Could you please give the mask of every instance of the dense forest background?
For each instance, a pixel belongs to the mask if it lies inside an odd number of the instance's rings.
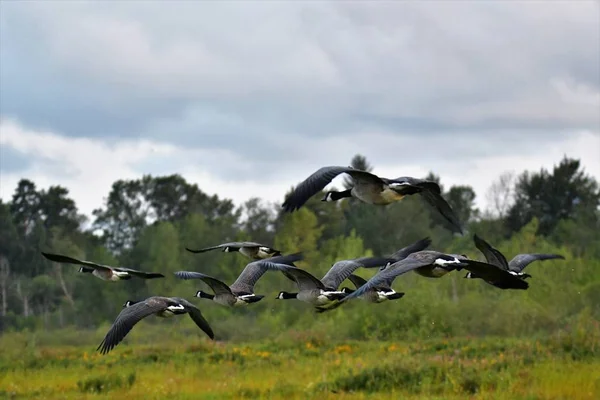
[[[429,336],[533,334],[558,331],[577,321],[579,325],[600,320],[600,191],[597,182],[586,173],[579,160],[564,158],[550,171],[543,169],[535,173],[505,174],[490,181],[487,211],[474,208],[475,193],[469,185],[445,187],[439,177],[431,173],[428,178],[438,180],[446,197],[465,225],[465,236],[452,236],[444,221],[416,195],[387,207],[369,206],[353,200],[325,204],[317,194],[295,214],[281,213],[280,204],[267,204],[257,197],[236,208],[231,200],[207,194],[178,175],[115,181],[101,209],[94,210],[92,222],[80,214],[66,187],[53,186],[41,191],[29,179],[21,179],[9,204],[0,202],[0,332],[60,328],[105,329],[115,319],[125,301],[155,295],[186,297],[199,305],[220,339],[239,340],[258,338],[277,332],[314,331],[349,338],[373,338],[386,339]],[[235,240],[252,240],[271,245],[287,253],[303,250],[306,259],[297,265],[320,277],[337,260],[390,253],[426,236],[432,239],[431,249],[459,253],[483,259],[471,240],[475,232],[510,258],[521,252],[546,252],[563,254],[567,259],[532,263],[526,271],[532,275],[529,291],[501,291],[479,280],[463,280],[464,272],[454,272],[440,279],[427,279],[411,273],[396,279],[394,289],[407,293],[401,300],[372,305],[358,300],[329,313],[317,314],[306,303],[274,300],[280,290],[293,291],[293,284],[279,273],[267,273],[257,284],[256,293],[266,295],[265,299],[246,308],[232,310],[191,296],[204,285],[199,281],[179,281],[171,273],[178,270],[198,270],[231,283],[249,260],[238,253],[228,254],[217,251],[200,254],[188,253],[185,246],[198,248]],[[165,273],[166,278],[147,281],[136,279],[111,284],[78,272],[78,266],[52,263],[40,256],[42,250],[107,264]],[[147,324],[172,323],[199,335],[189,321],[176,318],[169,322],[147,319]],[[357,168],[373,170],[365,158],[357,154],[350,163]],[[368,277],[376,271],[359,270],[357,274]]]

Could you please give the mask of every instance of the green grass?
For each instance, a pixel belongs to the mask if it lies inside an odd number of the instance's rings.
[[[152,325],[136,330],[108,355],[102,356],[94,351],[102,332],[9,333],[0,337],[0,398],[69,399],[317,399],[368,399],[381,397],[411,399],[600,399],[600,329],[596,323],[542,338],[469,338],[435,339],[412,342],[322,340],[313,332],[286,333],[258,342],[235,343],[211,342],[196,334],[176,337],[162,348],[148,343],[160,332],[164,338],[165,330]],[[71,345],[58,344],[60,338]]]

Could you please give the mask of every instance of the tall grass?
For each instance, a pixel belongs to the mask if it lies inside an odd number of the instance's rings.
[[[79,332],[69,331],[46,333],[13,333],[0,336],[0,398],[78,399],[307,399],[314,398],[359,399],[385,396],[389,398],[450,399],[468,398],[497,399],[600,399],[600,327],[597,321],[582,318],[556,334],[537,338],[463,337],[403,341],[345,340],[321,336],[318,331],[292,331],[259,341],[237,342],[212,342],[197,333],[183,335],[148,325],[149,329],[137,329],[108,355],[103,356],[94,351],[104,331]]]

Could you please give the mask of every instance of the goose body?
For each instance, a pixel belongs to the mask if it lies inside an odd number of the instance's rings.
[[[524,268],[528,266],[531,262],[552,259],[564,259],[564,256],[556,254],[535,253],[527,254],[517,254],[509,263],[503,254],[475,233],[474,238],[474,242],[476,246],[482,253],[486,259],[487,264],[492,265],[504,272],[523,280],[532,276],[523,272]],[[501,289],[511,289],[513,287],[505,282],[479,274],[475,271],[470,270],[464,277],[468,279],[482,279],[487,283]],[[475,268],[482,268],[480,265]]]
[[[203,316],[200,310],[194,305],[183,298],[171,297],[152,296],[142,301],[128,301],[123,305],[123,309],[119,314],[97,349],[103,354],[107,353],[120,343],[129,332],[139,321],[148,316],[153,315],[163,318],[170,318],[176,315],[188,314],[195,323],[209,338],[214,339],[214,334],[210,326]]]
[[[196,292],[195,297],[203,298],[211,300],[218,304],[228,307],[238,307],[243,306],[260,301],[265,296],[254,294],[254,285],[267,270],[281,270],[289,266],[295,262],[304,259],[300,253],[290,255],[282,256],[278,256],[262,260],[257,260],[249,263],[231,286],[213,277],[199,272],[183,271],[174,272],[176,276],[181,279],[199,279],[204,282],[213,290],[214,294],[207,293],[200,290]]]
[[[394,179],[383,178],[368,172],[349,167],[335,166],[327,166],[319,169],[303,181],[287,196],[282,206],[285,211],[292,212],[302,206],[311,197],[323,189],[336,177],[343,173],[348,174],[352,179],[353,187],[344,191],[328,191],[321,201],[337,201],[344,198],[353,197],[365,203],[375,205],[387,205],[401,200],[408,195],[420,194],[424,200],[436,209],[450,224],[452,230],[462,234],[462,228],[458,218],[448,203],[441,195],[441,189],[436,182],[410,177],[402,177]]]
[[[286,267],[284,271],[289,278],[295,281],[299,290],[297,293],[292,293],[281,291],[275,299],[296,299],[310,304],[318,308],[323,306],[330,305],[344,298],[346,293],[338,289],[339,285],[357,269],[362,267],[367,268],[371,268],[384,265],[390,262],[390,259],[379,257],[365,257],[352,260],[344,260],[336,262],[324,276],[320,280],[307,271],[302,269],[290,266]]]
[[[391,300],[396,300],[402,298],[405,293],[393,290],[391,286],[396,276],[392,275],[383,280],[376,286],[369,287],[365,292],[358,297],[372,303],[379,303]],[[431,243],[430,238],[424,238],[401,249],[389,256],[389,262],[385,265],[380,267],[379,272],[383,271],[390,267],[395,263],[403,260],[411,254],[425,250]],[[356,275],[352,274],[347,277],[354,285],[358,289],[366,284],[366,280]],[[342,303],[338,302],[328,307],[318,307],[317,312],[321,313],[327,311],[332,310],[340,306]],[[355,290],[345,287],[341,290],[347,295],[353,293]]]
[[[381,303],[387,301],[399,299],[403,297],[405,293],[401,292],[397,292],[386,282],[363,293],[360,298],[372,303]],[[349,278],[356,288],[357,289],[368,282],[364,279],[356,275],[351,275]],[[345,287],[341,289],[345,293],[349,294],[355,291]]]
[[[380,286],[384,287],[390,280],[410,271],[420,272],[420,275],[434,278],[438,278],[453,270],[462,269],[463,265],[463,261],[467,258],[462,255],[449,254],[428,250],[424,250],[419,252],[411,253],[405,258],[390,265],[380,271],[354,291],[342,299],[340,303],[346,302],[354,298],[357,298],[373,290],[377,291]]]
[[[186,247],[186,250],[193,253],[201,253],[217,249],[222,249],[223,252],[233,252],[237,251],[249,258],[256,260],[265,259],[281,255],[280,251],[266,245],[254,242],[230,242],[218,245],[196,250],[191,249]]]
[[[128,280],[134,277],[145,279],[163,278],[164,274],[147,272],[121,267],[113,267],[88,261],[76,259],[74,258],[62,255],[42,252],[42,255],[49,260],[54,262],[61,263],[75,264],[82,265],[79,269],[79,272],[84,273],[90,273],[94,276],[102,280],[115,282],[122,280]]]

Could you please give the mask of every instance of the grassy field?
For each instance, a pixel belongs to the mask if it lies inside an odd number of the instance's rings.
[[[162,347],[150,343],[171,333],[159,326],[136,327],[129,337],[105,357],[94,351],[103,330],[95,332],[9,333],[0,337],[0,398],[77,399],[312,399],[365,399],[382,397],[390,399],[596,399],[600,398],[600,329],[597,323],[568,331],[541,338],[458,338],[400,342],[319,340],[313,332],[287,332],[267,341],[238,343],[209,342],[196,333],[177,336]]]

